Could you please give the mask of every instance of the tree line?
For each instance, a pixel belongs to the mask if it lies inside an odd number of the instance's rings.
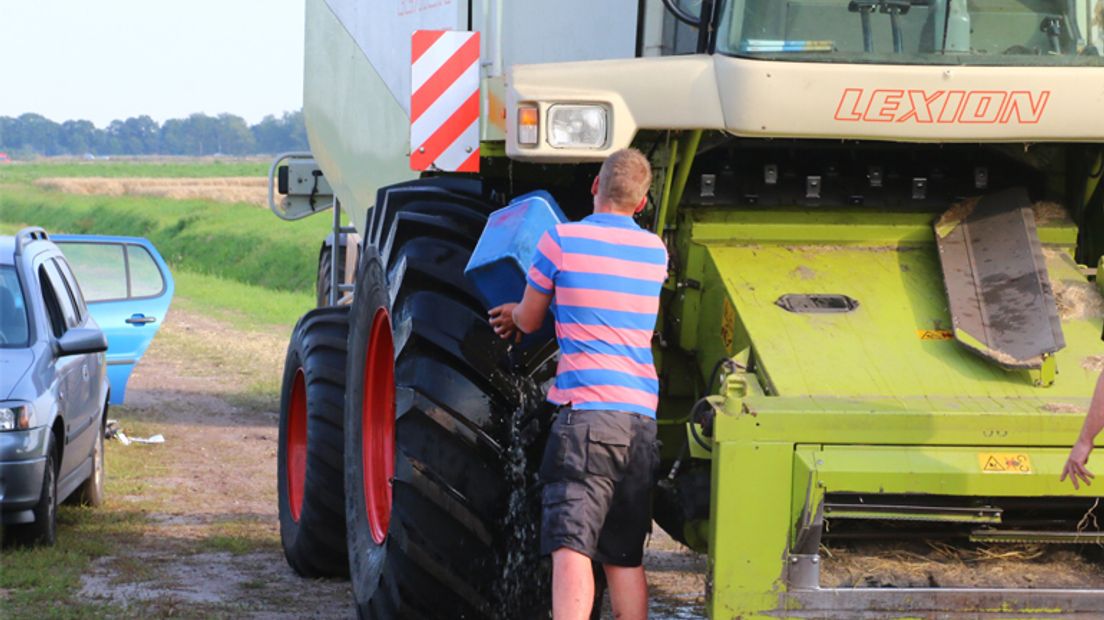
[[[65,155],[173,155],[196,156],[220,154],[229,155],[273,154],[288,151],[308,150],[302,111],[284,112],[280,117],[269,115],[256,124],[250,125],[241,117],[231,114],[212,116],[199,113],[180,119],[170,119],[161,124],[146,115],[113,121],[105,128],[98,128],[88,120],[71,120],[58,123],[37,114],[29,113],[16,117],[0,116],[0,150],[18,158]]]

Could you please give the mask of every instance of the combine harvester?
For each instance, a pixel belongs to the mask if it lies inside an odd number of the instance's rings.
[[[587,215],[597,163],[616,149],[635,145],[654,162],[655,184],[640,223],[665,238],[672,258],[654,341],[662,395],[659,414],[665,459],[655,501],[655,520],[674,537],[709,556],[708,611],[712,617],[1032,617],[1104,614],[1101,484],[1076,490],[1057,479],[1104,362],[1099,266],[1104,244],[1104,9],[1102,0],[555,0],[404,0],[392,2],[306,0],[305,112],[312,156],[290,155],[273,164],[281,194],[272,209],[289,221],[334,208],[335,229],[320,253],[320,308],[302,317],[288,350],[278,454],[281,526],[287,559],[303,576],[349,574],[361,617],[532,618],[547,614],[548,563],[535,556],[536,468],[550,419],[541,397],[557,358],[554,341],[509,349],[487,325],[484,301],[464,272],[490,213],[534,189],[548,190],[572,220]],[[1104,473],[1104,454],[1093,454],[1088,467]]]

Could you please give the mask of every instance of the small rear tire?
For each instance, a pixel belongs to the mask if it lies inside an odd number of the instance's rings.
[[[348,575],[344,514],[343,467],[343,412],[348,319],[348,307],[314,309],[299,320],[289,343],[283,378],[277,460],[277,476],[281,542],[288,564],[302,577],[344,577]]]

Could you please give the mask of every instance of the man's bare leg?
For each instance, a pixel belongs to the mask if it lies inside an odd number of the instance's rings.
[[[604,568],[614,617],[620,620],[645,620],[648,614],[647,599],[647,584],[645,572],[643,566],[633,567],[623,567],[605,564]]]
[[[591,559],[583,554],[568,548],[560,548],[552,553],[553,565],[553,620],[587,620],[590,615],[594,597],[594,580]]]

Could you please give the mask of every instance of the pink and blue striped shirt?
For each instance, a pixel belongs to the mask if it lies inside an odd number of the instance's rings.
[[[558,225],[541,237],[528,276],[528,284],[540,292],[554,295],[555,330],[561,353],[554,387],[549,391],[548,400],[556,404],[570,404],[577,409],[621,410],[654,417],[658,399],[658,381],[654,365],[651,344],[657,316],[660,290],[667,275],[667,251],[659,237],[638,227],[630,216],[602,213],[589,216],[579,222]]]

